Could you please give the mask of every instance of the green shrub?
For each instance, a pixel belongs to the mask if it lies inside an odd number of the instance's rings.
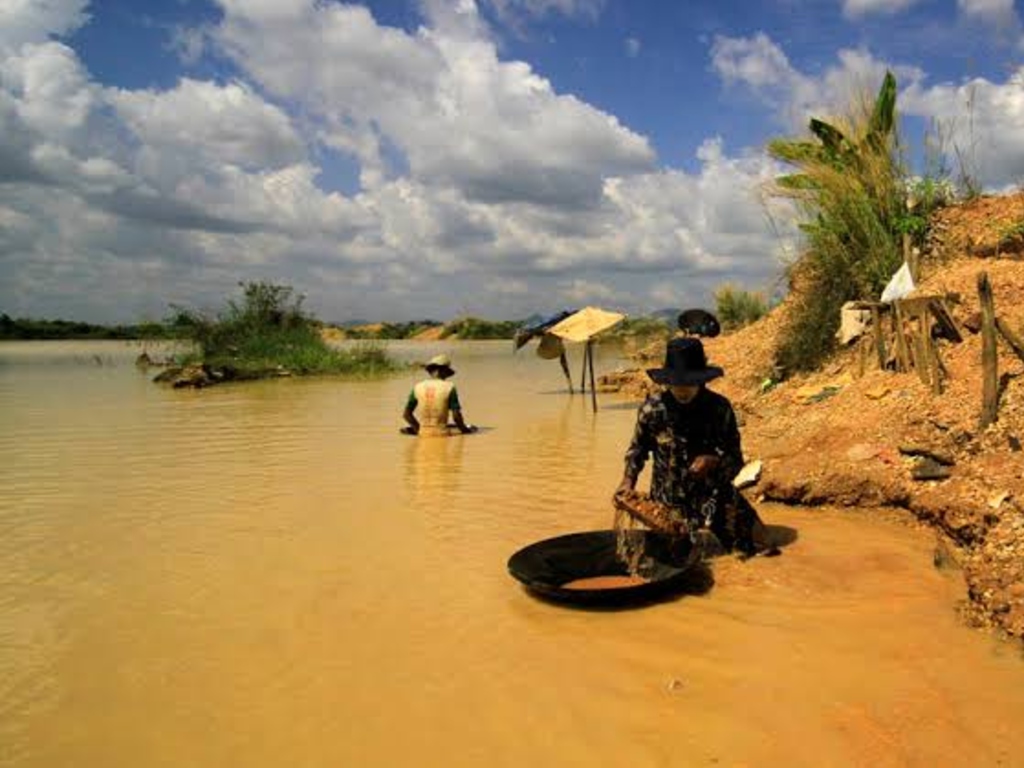
[[[757,321],[768,312],[768,303],[763,293],[743,290],[727,284],[717,289],[714,294],[716,305],[716,315],[723,328],[732,330],[743,327]]]
[[[629,339],[642,340],[659,338],[666,339],[672,335],[673,329],[665,319],[653,316],[642,316],[638,317],[627,317],[617,325],[607,331],[601,333],[598,338],[599,342],[618,341]]]
[[[320,323],[302,310],[303,297],[295,295],[291,287],[262,282],[242,283],[243,297],[240,303],[230,299],[225,310],[214,320],[188,309],[177,308],[173,324],[185,330],[187,337],[195,343],[198,351],[189,362],[200,362],[213,367],[229,369],[242,379],[274,374],[282,369],[301,375],[331,374],[374,375],[398,369],[380,345],[362,344],[351,350],[337,350],[324,343],[319,330]]]
[[[512,339],[516,331],[522,324],[518,321],[491,321],[473,317],[466,317],[451,322],[445,325],[440,337],[444,339],[454,335],[463,340],[473,339],[478,340],[505,339]]]
[[[775,353],[775,365],[786,375],[795,371],[816,369],[834,350],[841,306],[845,301],[877,298],[902,261],[902,227],[909,227],[895,113],[896,83],[891,73],[887,73],[874,104],[855,105],[852,115],[837,126],[813,118],[809,123],[813,140],[775,140],[769,144],[769,154],[795,166],[799,173],[779,178],[775,194],[794,200],[801,215],[807,247],[790,269],[790,287],[797,293]]]
[[[838,310],[850,295],[849,286],[844,281],[846,276],[841,272],[831,270],[816,264],[810,264],[807,268],[818,270],[816,274],[808,277],[806,284],[814,288],[797,289],[781,339],[776,348],[774,358],[774,368],[783,377],[794,371],[812,370],[833,351],[839,323]]]

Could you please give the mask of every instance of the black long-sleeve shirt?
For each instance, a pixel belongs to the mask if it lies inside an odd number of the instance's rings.
[[[680,508],[690,517],[699,516],[701,507],[709,498],[735,494],[731,481],[744,465],[740,436],[734,411],[730,403],[725,397],[703,387],[696,397],[687,404],[680,403],[666,390],[649,396],[640,407],[632,440],[625,457],[627,477],[636,481],[650,454],[653,458],[650,495],[652,499]],[[689,472],[690,463],[699,455],[713,455],[719,457],[721,463],[704,479],[698,479]]]

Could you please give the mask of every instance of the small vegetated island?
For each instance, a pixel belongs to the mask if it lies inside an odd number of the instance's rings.
[[[321,334],[322,323],[302,308],[304,297],[295,293],[293,287],[259,281],[241,283],[242,300],[229,300],[225,309],[212,318],[198,311],[177,307],[172,325],[181,331],[180,337],[192,342],[192,351],[180,356],[154,380],[177,387],[203,387],[218,383],[292,376],[327,376],[370,377],[391,374],[402,367],[387,354],[382,344],[371,341],[360,343],[350,349],[337,349],[327,343]]]

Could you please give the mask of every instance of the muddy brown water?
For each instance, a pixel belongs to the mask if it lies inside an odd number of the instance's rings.
[[[600,576],[575,579],[560,585],[562,589],[577,590],[588,590],[623,589],[647,584],[649,580],[640,576],[626,575],[612,575],[608,576]]]
[[[933,536],[890,515],[760,506],[766,520],[797,535],[778,559],[716,560],[712,589],[636,610],[583,611],[534,600],[504,569],[510,553],[541,538],[612,525],[611,503],[635,411],[605,395],[595,418],[588,399],[567,396],[558,365],[502,343],[395,345],[395,353],[410,359],[450,352],[468,420],[488,428],[478,435],[423,441],[397,434],[412,375],[383,382],[279,381],[188,392],[158,388],[131,365],[138,348],[122,344],[0,344],[0,765],[94,768],[161,766],[681,766],[704,765],[965,766],[1024,765],[1024,663],[1017,649],[959,624],[954,605],[964,594],[958,575],[932,567]],[[618,363],[602,352],[598,372]]]

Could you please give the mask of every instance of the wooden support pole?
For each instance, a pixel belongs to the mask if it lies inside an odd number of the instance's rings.
[[[573,386],[567,360],[566,353],[563,346],[563,348],[559,356],[560,364],[568,384],[569,393],[573,395]]]
[[[929,310],[940,327],[942,336],[955,343],[959,343],[963,341],[963,337],[962,332],[943,301],[940,299],[932,299],[928,304]]]
[[[951,378],[949,371],[943,360],[939,352],[937,344],[934,348],[935,358],[937,366],[943,377],[947,379]]]
[[[585,344],[584,350],[581,374],[580,383],[581,394],[585,394],[586,390],[586,380],[588,357],[589,341]]]
[[[983,391],[980,427],[984,428],[996,421],[998,414],[998,378],[997,347],[994,302],[991,286],[986,272],[980,272],[977,279],[979,297],[982,315],[982,363]]]
[[[593,342],[588,339],[586,347],[586,354],[589,361],[591,391],[592,397],[592,406],[595,413],[597,412],[597,407],[596,390],[594,374],[593,349]]]
[[[997,317],[994,320],[996,328],[1010,347],[1019,358],[1024,362],[1024,343],[1007,325],[1001,318]]]
[[[923,335],[925,346],[925,351],[928,368],[928,372],[931,383],[931,388],[934,395],[942,395],[942,383],[936,344],[929,326],[929,312],[926,308],[921,314],[921,319],[923,326]]]
[[[910,349],[914,367],[923,384],[930,385],[928,360],[926,354],[923,325],[921,321],[921,313],[915,309],[910,313],[911,329]]]
[[[884,370],[886,366],[886,348],[883,330],[881,323],[881,312],[879,306],[875,305],[870,308],[871,313],[873,333],[876,345],[878,368]]]
[[[904,319],[899,300],[893,302],[893,324],[895,336],[895,343],[899,370],[905,372],[909,371],[911,367],[910,357],[908,351],[906,339],[904,335]]]
[[[903,258],[907,265],[912,279],[915,284],[919,281],[919,265],[917,256],[913,251],[909,234],[905,233],[902,236],[902,244]]]

